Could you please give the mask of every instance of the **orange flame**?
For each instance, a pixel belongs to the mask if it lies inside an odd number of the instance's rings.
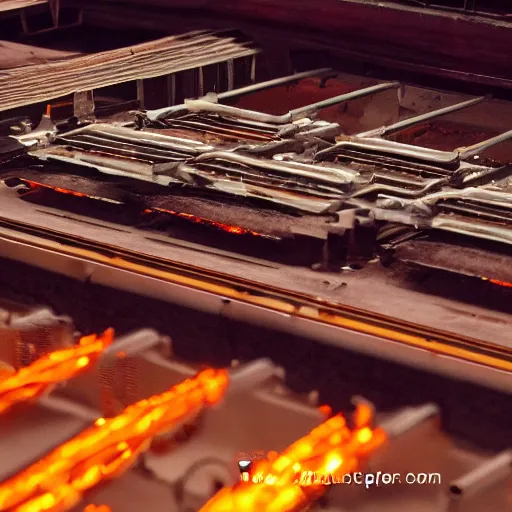
[[[21,369],[14,373],[7,376],[4,380],[0,380],[0,414],[11,408],[14,404],[38,398],[52,385],[69,379],[85,371],[97,361],[103,351],[113,340],[113,330],[109,329],[101,336],[92,335],[81,338],[76,346],[55,351],[43,356],[30,365]]]
[[[249,512],[294,512],[303,510],[322,495],[325,489],[325,484],[319,484],[316,478],[304,482],[304,475],[340,475],[340,482],[344,475],[357,470],[361,460],[385,441],[386,436],[383,430],[370,428],[369,423],[370,418],[368,405],[360,404],[357,409],[355,421],[356,425],[353,430],[349,429],[343,416],[339,415],[332,417],[293,444],[280,454],[256,463],[250,481],[242,481],[231,488],[225,488],[220,491],[202,508],[200,512],[237,512],[242,510]],[[253,485],[259,482],[268,485]]]
[[[185,419],[197,413],[204,406],[218,402],[222,398],[228,383],[227,371],[208,369],[160,394],[140,401],[128,407],[118,416],[98,419],[93,426],[59,447],[39,461],[0,485],[0,511],[11,510],[15,512],[63,512],[77,505],[84,493],[102,482],[115,478],[127,470],[136,460],[139,454],[148,448],[153,437],[170,431]]]
[[[90,504],[92,505],[88,505],[85,507],[83,512],[111,512],[111,508],[106,505],[96,505]]]

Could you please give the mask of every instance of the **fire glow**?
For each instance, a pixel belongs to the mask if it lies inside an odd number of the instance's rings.
[[[39,190],[48,190],[56,193],[75,197],[83,199],[97,200],[110,203],[117,204],[123,204],[116,200],[103,197],[96,196],[92,196],[87,194],[72,190],[60,187],[55,187],[51,185],[45,184],[24,179],[19,180],[25,185],[29,187],[30,191],[25,194],[26,195]]]
[[[85,371],[96,363],[105,348],[113,342],[113,330],[109,329],[101,336],[92,335],[81,338],[78,344],[72,347],[54,351],[43,356],[30,365],[17,371],[0,381],[0,414],[8,410],[15,404],[39,398],[54,384],[65,381]]]
[[[280,454],[270,453],[266,460],[255,461],[253,474],[242,475],[242,481],[230,488],[225,488],[220,491],[202,508],[200,512],[237,512],[241,510],[249,512],[258,512],[264,510],[268,512],[295,512],[304,510],[325,492],[326,482],[320,483],[313,479],[301,482],[302,475],[329,475],[348,474],[358,469],[362,460],[385,441],[386,435],[381,429],[371,429],[372,411],[367,404],[359,404],[354,415],[354,428],[350,430],[343,415],[337,415],[329,419],[293,444]],[[254,485],[254,483],[264,483],[269,485]],[[259,482],[259,476],[263,476],[263,481]]]
[[[22,180],[24,184],[28,185],[31,190],[36,190],[40,188],[48,189],[61,194],[71,195],[83,198],[90,197],[85,194],[67,189],[39,183],[27,180]]]
[[[207,219],[183,212],[177,212],[170,210],[158,208],[144,210],[145,215],[156,212],[160,213],[164,213],[182,218],[193,222],[199,224],[213,227],[232,234],[241,235],[250,235],[260,237],[266,237],[266,235],[243,228],[242,227],[224,224],[219,222]]]
[[[194,416],[205,406],[219,402],[228,386],[228,376],[227,371],[208,369],[160,394],[140,401],[128,407],[116,417],[98,419],[94,425],[54,450],[45,457],[0,485],[0,510],[16,512],[61,512],[71,509],[80,502],[85,492],[102,483],[122,475],[136,460],[140,453],[148,449],[154,437],[168,432],[179,425],[183,420]]]
[[[144,209],[143,214],[163,213],[182,218],[197,224],[213,227],[226,232],[237,235],[249,235],[266,238],[273,239],[274,237],[266,235],[238,226],[230,225],[182,212],[178,212],[171,210],[159,208]],[[31,191],[35,191],[39,189],[46,189],[60,194],[69,195],[80,198],[98,199],[110,202],[118,202],[98,197],[94,197],[80,192],[62,188],[23,179],[23,183],[27,185]]]
[[[512,288],[512,283],[493,279],[489,279],[489,283],[490,282],[493,284],[498,285],[503,287]]]

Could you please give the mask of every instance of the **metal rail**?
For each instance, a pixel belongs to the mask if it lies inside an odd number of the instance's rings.
[[[309,295],[262,284],[222,273],[137,252],[121,247],[85,239],[77,235],[61,233],[48,228],[0,217],[0,228],[35,237],[31,239],[30,246],[47,251],[48,244],[57,243],[61,257],[69,258],[73,254],[110,267],[127,270],[143,277],[151,277],[199,292],[213,294],[223,301],[234,302],[257,307],[263,317],[268,319],[265,310],[280,314],[285,313],[312,323],[318,336],[322,330],[322,325],[396,342],[400,345],[423,350],[445,356],[473,364],[475,369],[481,365],[508,372],[512,371],[512,352],[509,348],[418,325],[402,320],[339,304],[327,303]],[[20,240],[19,236],[8,235],[4,232],[1,236],[5,240]],[[53,248],[51,253],[46,252],[47,256],[58,257]],[[358,350],[365,352],[364,344],[358,343]],[[193,307],[202,308],[195,298]],[[139,288],[137,293],[145,293]],[[507,392],[512,392],[510,384]]]
[[[320,110],[334,105],[368,96],[391,89],[400,87],[400,83],[396,82],[388,82],[361,89],[330,98],[294,109],[283,115],[273,115],[239,108],[212,102],[207,97],[195,100],[187,100],[185,104],[167,108],[146,112],[145,114],[150,121],[155,121],[174,114],[190,111],[210,112],[246,120],[264,123],[269,123],[279,125],[287,124]],[[255,85],[253,92],[275,86],[265,81],[264,83]],[[281,84],[296,80],[298,75],[291,75]],[[237,90],[232,97],[237,96],[240,90]],[[219,99],[224,99],[227,97],[219,95]],[[241,94],[246,94],[243,88]],[[318,74],[315,70],[314,75]]]
[[[358,134],[358,137],[375,137],[377,136],[384,137],[423,123],[432,119],[438,118],[476,105],[488,99],[487,97],[480,97],[436,110],[397,122],[393,124]]]
[[[307,78],[314,77],[331,71],[331,68],[320,68],[314,70],[298,73],[288,76],[278,78],[244,87],[234,90],[223,92],[217,95],[218,100],[222,100],[231,99],[236,97],[240,97],[245,95],[263,91],[267,89],[284,85]]]
[[[210,112],[237,118],[280,125],[287,124],[314,113],[321,109],[368,96],[394,88],[398,89],[401,85],[397,82],[379,84],[340,95],[294,109],[283,115],[275,115],[262,113],[219,104],[210,102],[203,99],[186,101],[185,105],[189,110],[194,111]]]

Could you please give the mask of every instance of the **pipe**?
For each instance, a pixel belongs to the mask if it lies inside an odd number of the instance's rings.
[[[449,494],[452,499],[459,499],[471,497],[486,491],[488,488],[512,475],[512,450],[507,450],[490,459],[451,483],[449,487]]]
[[[388,420],[384,422],[381,426],[388,434],[390,438],[396,438],[412,430],[430,420],[438,418],[440,414],[440,410],[438,406],[434,404],[427,404],[423,406],[412,408],[407,408],[394,415]]]
[[[321,68],[278,78],[263,82],[254,84],[234,90],[221,93],[217,95],[218,101],[242,96],[265,90],[292,82],[319,75],[331,71],[331,68]]]
[[[123,357],[139,354],[162,345],[167,339],[154,330],[152,329],[141,329],[119,338],[102,353],[101,360],[108,360],[117,358],[119,354],[123,354]]]
[[[403,130],[422,123],[431,119],[443,116],[478,104],[488,99],[487,97],[480,97],[436,110],[406,119],[393,124],[358,134],[357,137],[363,138],[370,137],[383,137]]]
[[[455,150],[459,153],[461,159],[467,159],[471,157],[479,154],[493,146],[499,144],[508,140],[512,139],[512,129],[506,132],[471,146],[465,147],[460,148]]]
[[[231,371],[230,381],[230,385],[228,389],[228,393],[237,394],[242,394],[245,392],[253,390],[260,385],[269,379],[283,373],[270,359],[260,359],[255,361],[247,363],[242,366]]]

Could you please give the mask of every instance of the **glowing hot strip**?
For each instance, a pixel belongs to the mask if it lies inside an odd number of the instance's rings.
[[[156,208],[150,209],[143,210],[145,214],[156,212],[164,213],[186,219],[197,224],[208,225],[233,234],[242,235],[251,235],[260,237],[273,238],[269,236],[237,226],[229,225],[218,222],[182,212],[176,212],[171,210],[160,208]]]
[[[33,190],[36,190],[40,188],[53,190],[53,191],[64,194],[71,195],[78,197],[88,197],[87,195],[79,192],[67,189],[44,184],[27,180],[21,180],[25,183]]]
[[[106,505],[94,505],[90,504],[92,505],[88,505],[84,508],[83,512],[112,512],[110,507]]]
[[[154,436],[168,432],[205,406],[219,401],[227,388],[228,375],[225,371],[209,369],[173,387],[169,391],[138,402],[128,407],[118,416],[98,419],[93,426],[59,447],[33,465],[0,485],[0,511],[9,510],[13,512],[39,512],[44,511],[63,512],[77,505],[85,492],[99,484],[119,476],[133,464],[141,452],[148,448]]]
[[[69,379],[83,372],[96,362],[105,348],[113,341],[113,330],[109,329],[99,337],[92,335],[81,338],[78,344],[72,347],[55,351],[43,356],[30,365],[19,370],[3,379],[0,378],[0,414],[11,408],[14,404],[38,398],[48,390],[50,386]]]
[[[334,416],[293,444],[279,455],[270,456],[269,459],[257,462],[247,481],[242,481],[231,488],[224,488],[218,493],[202,508],[200,512],[261,512],[291,512],[302,511],[323,494],[327,481],[321,481],[324,475],[342,482],[342,476],[358,469],[361,460],[385,441],[385,434],[381,429],[370,429],[371,412],[367,405],[360,405],[355,415],[355,429],[349,429],[344,418],[340,415]]]

